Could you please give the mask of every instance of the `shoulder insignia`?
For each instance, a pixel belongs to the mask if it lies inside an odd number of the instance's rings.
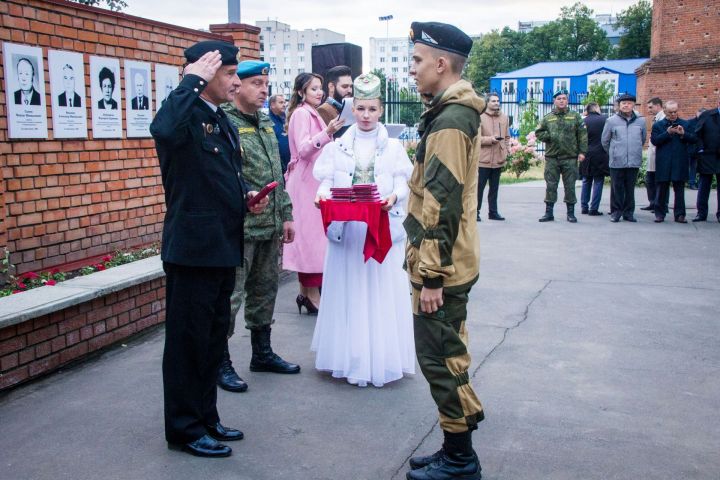
[[[250,134],[255,133],[256,129],[253,127],[238,127],[238,133],[242,135],[243,134]]]
[[[271,127],[265,127],[265,132],[270,134],[271,133],[275,134],[274,133],[274,129]]]

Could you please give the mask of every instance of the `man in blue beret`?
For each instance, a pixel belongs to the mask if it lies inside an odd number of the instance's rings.
[[[237,90],[232,103],[224,103],[222,107],[238,135],[243,155],[243,177],[249,188],[257,190],[274,181],[279,185],[268,196],[269,204],[262,214],[245,217],[244,229],[244,264],[236,269],[235,287],[231,299],[229,338],[235,330],[235,318],[244,302],[245,327],[250,330],[252,352],[250,371],[291,374],[300,373],[300,366],[286,361],[273,352],[271,345],[271,328],[279,278],[279,258],[280,242],[289,243],[294,240],[294,233],[291,201],[284,187],[284,180],[278,145],[271,119],[260,110],[268,98],[269,63],[253,60],[239,62],[237,73],[241,83]],[[228,391],[241,392],[247,390],[247,385],[234,371],[226,341],[223,359],[217,378],[218,386]]]
[[[259,215],[267,204],[267,199],[248,209],[246,202],[258,192],[248,189],[243,179],[239,138],[218,105],[232,99],[240,83],[236,74],[238,50],[233,44],[207,40],[194,45],[185,51],[187,62],[181,83],[169,95],[150,126],[159,158],[166,203],[161,256],[166,277],[166,333],[163,366],[165,433],[169,448],[180,449],[200,457],[227,457],[233,450],[219,441],[241,440],[244,433],[221,425],[216,406],[217,391],[216,378],[227,338],[230,316],[230,298],[235,282],[235,269],[243,262],[243,223],[246,211]]]
[[[414,457],[409,460],[411,470],[405,476],[412,480],[438,480],[456,478],[480,480],[481,466],[472,445],[472,433],[484,417],[483,408],[470,383],[470,358],[467,348],[468,335],[466,325],[468,295],[479,274],[479,247],[476,222],[478,175],[477,165],[480,146],[480,117],[486,103],[476,95],[470,83],[461,79],[461,73],[473,44],[472,39],[454,26],[435,22],[413,22],[409,39],[414,43],[410,74],[415,77],[418,92],[429,100],[418,127],[421,138],[417,148],[414,170],[409,183],[408,215],[404,223],[408,238],[406,266],[412,284],[414,332],[417,359],[438,408],[439,420],[444,436],[443,447],[433,455]]]
[[[538,140],[545,143],[545,161],[544,176],[546,183],[545,203],[546,207],[545,213],[538,221],[543,222],[554,221],[553,209],[557,199],[557,190],[561,176],[564,188],[564,200],[567,210],[566,220],[571,223],[576,223],[577,219],[574,213],[574,207],[577,202],[575,186],[578,175],[578,161],[584,161],[588,146],[587,128],[580,114],[568,108],[568,90],[559,88],[553,95],[553,109],[541,120],[540,125],[535,132]]]

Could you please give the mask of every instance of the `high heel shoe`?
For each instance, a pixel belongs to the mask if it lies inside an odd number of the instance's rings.
[[[318,313],[318,309],[309,298],[301,294],[296,297],[296,302],[298,309],[299,314],[301,314],[302,308],[304,306],[308,315],[315,315]]]

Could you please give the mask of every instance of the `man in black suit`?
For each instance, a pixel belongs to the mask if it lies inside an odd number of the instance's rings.
[[[226,42],[204,41],[185,50],[187,62],[182,82],[171,94],[152,122],[150,131],[156,142],[167,208],[164,222],[161,257],[166,275],[166,332],[163,366],[165,433],[169,448],[180,448],[194,455],[206,457],[223,457],[231,455],[231,449],[218,441],[241,440],[244,433],[222,426],[216,407],[217,391],[215,381],[222,357],[230,320],[230,298],[235,282],[235,269],[243,263],[243,226],[247,200],[258,192],[248,192],[242,176],[242,163],[239,139],[219,105],[232,100],[241,80],[236,75],[238,48]],[[268,203],[267,197],[250,209],[250,213],[260,213]]]
[[[609,160],[608,153],[602,148],[601,137],[607,117],[601,113],[600,106],[595,102],[591,102],[586,105],[584,122],[588,133],[588,151],[584,159],[579,166],[579,171],[582,178],[581,201],[581,213],[593,216],[599,216],[603,214],[599,209],[605,176],[609,176]]]
[[[63,82],[64,92],[58,96],[58,105],[64,107],[73,107],[71,108],[81,107],[81,98],[75,91],[75,75],[73,67],[67,63],[63,68]]]
[[[115,110],[118,108],[117,103],[112,97],[115,84],[115,77],[113,72],[108,67],[103,67],[99,73],[99,81],[103,97],[98,102],[98,109],[108,109]]]
[[[16,65],[16,72],[20,89],[14,92],[14,103],[17,105],[33,105],[37,106],[41,105],[41,101],[40,94],[34,88],[35,75],[34,66],[30,60],[26,58],[21,58]]]
[[[149,104],[148,97],[144,95],[145,85],[145,80],[142,74],[138,73],[134,74],[135,95],[131,102],[131,110],[149,110]]]
[[[713,178],[714,175],[719,185],[720,185],[720,97],[717,108],[710,109],[701,114],[695,130],[699,143],[699,154],[697,168],[699,176],[697,200],[697,214],[693,222],[706,221],[709,210],[708,202]],[[715,215],[720,223],[720,186],[717,187],[718,210]]]

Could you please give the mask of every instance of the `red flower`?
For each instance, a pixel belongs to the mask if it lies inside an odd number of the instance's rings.
[[[54,275],[60,273],[59,269],[57,268],[52,269],[50,272],[53,276]]]
[[[20,276],[22,277],[19,278],[26,279],[35,279],[39,278],[39,275],[34,272],[30,271],[32,272],[27,272]]]
[[[110,255],[105,255],[107,256],[103,257],[103,262],[110,262],[112,260],[112,256]]]
[[[14,294],[21,293],[24,291],[22,290],[14,290],[12,293]]]
[[[105,270],[107,268],[102,264],[98,264],[94,266],[99,271]]]
[[[52,286],[56,285],[57,282],[55,280],[49,279],[51,280],[47,280],[46,285]]]
[[[20,282],[17,283],[17,288],[20,289],[24,290],[28,288],[27,287],[24,283],[20,281]]]

